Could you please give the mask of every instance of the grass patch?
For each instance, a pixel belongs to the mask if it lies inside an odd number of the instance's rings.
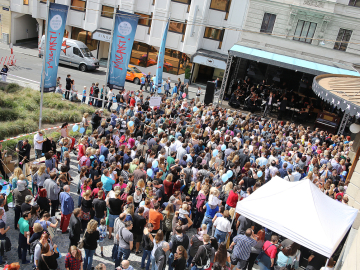
[[[10,82],[4,89],[0,89],[0,141],[6,138],[37,131],[40,111],[40,92],[27,88],[23,88],[16,84]],[[51,93],[44,94],[42,120],[42,124],[50,124],[62,122],[67,122],[72,123],[81,121],[83,113],[89,113],[91,116],[94,112],[96,108],[78,103],[73,103],[68,101],[62,100],[62,95]],[[15,146],[18,140],[13,140],[8,142],[11,146]],[[54,135],[60,137],[59,133]],[[29,136],[33,139],[33,134]]]

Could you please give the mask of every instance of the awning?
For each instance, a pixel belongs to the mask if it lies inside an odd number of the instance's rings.
[[[331,65],[327,65],[309,61],[297,58],[270,52],[252,48],[240,45],[235,45],[230,49],[229,54],[238,57],[269,64],[280,67],[299,71],[315,75],[328,74],[340,74],[345,75],[360,76],[360,74],[354,70],[351,70],[351,67],[348,69],[341,68],[339,63],[331,63]]]
[[[227,55],[222,54],[215,52],[202,49],[199,49],[191,58],[191,62],[200,64],[208,66],[225,70],[226,69]]]
[[[312,88],[316,95],[320,98],[328,102],[335,107],[341,109],[352,116],[360,117],[360,77],[350,76],[346,75],[330,74],[325,74],[314,77]]]
[[[111,38],[111,31],[107,29],[103,29],[102,28],[95,30],[92,34],[92,39],[98,40],[101,41],[110,42]]]

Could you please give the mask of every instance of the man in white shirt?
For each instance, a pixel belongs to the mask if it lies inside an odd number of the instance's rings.
[[[271,112],[271,108],[273,101],[273,94],[274,93],[270,92],[270,96],[266,99],[266,104],[264,112],[263,117],[266,117],[268,110],[270,109]]]
[[[34,135],[34,140],[35,158],[37,159],[41,158],[42,154],[42,146],[44,141],[45,141],[43,137],[44,132],[41,129],[39,132]]]
[[[215,229],[215,233],[214,236],[219,243],[219,244],[225,241],[226,239],[227,234],[231,235],[231,224],[229,220],[227,218],[229,215],[229,211],[227,210],[225,210],[223,216],[221,217],[217,217],[213,225]]]

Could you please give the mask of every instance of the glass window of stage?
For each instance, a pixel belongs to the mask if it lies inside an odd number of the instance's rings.
[[[346,51],[348,44],[348,43],[350,40],[352,34],[352,30],[350,30],[340,29],[338,33],[337,39],[335,40],[339,41],[335,43],[334,48],[334,49],[344,51]]]
[[[276,15],[275,14],[265,13],[263,19],[261,27],[260,32],[267,33],[271,34],[273,30],[274,24],[276,19]]]
[[[299,20],[296,27],[293,39],[294,40],[302,42],[310,43],[311,44],[312,43],[312,39],[314,35],[317,25],[317,24],[312,22],[301,20]]]

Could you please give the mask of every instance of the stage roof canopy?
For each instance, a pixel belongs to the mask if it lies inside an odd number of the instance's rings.
[[[351,70],[351,67],[347,67],[350,69],[341,68],[339,63],[329,63],[329,65],[322,64],[297,58],[283,55],[266,51],[235,44],[230,50],[229,54],[234,56],[265,63],[280,67],[299,71],[315,75],[328,74],[340,74],[345,75],[360,76],[360,74],[355,70]]]
[[[352,116],[360,117],[360,77],[350,76],[346,75],[330,74],[324,74],[315,77],[313,81],[312,89],[320,98],[328,102],[334,106],[339,108],[348,113]]]

